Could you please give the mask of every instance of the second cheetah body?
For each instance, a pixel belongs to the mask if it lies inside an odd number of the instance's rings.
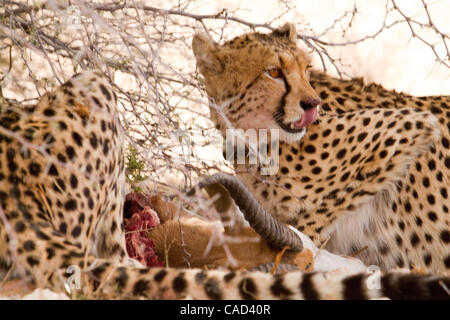
[[[450,96],[418,97],[387,90],[377,85],[365,85],[361,79],[341,80],[308,69],[308,57],[297,47],[295,29],[290,25],[269,35],[256,33],[242,35],[220,46],[207,37],[199,35],[192,43],[198,66],[205,79],[205,87],[210,98],[222,111],[212,108],[211,117],[224,135],[230,124],[237,129],[275,129],[280,131],[279,168],[275,175],[261,175],[261,167],[244,164],[235,164],[236,173],[265,208],[281,221],[294,226],[320,245],[326,242],[325,248],[335,253],[351,255],[356,253],[367,264],[373,264],[387,270],[397,267],[415,267],[434,272],[442,272],[450,270],[450,223],[448,185],[450,178]],[[314,124],[315,114],[309,110],[321,102],[320,115]],[[223,120],[223,115],[228,118],[229,123]]]

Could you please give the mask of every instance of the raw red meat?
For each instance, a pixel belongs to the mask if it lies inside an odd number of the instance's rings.
[[[148,231],[160,225],[160,221],[158,215],[148,204],[150,204],[144,195],[137,193],[131,193],[126,196],[126,201],[124,207],[124,216],[125,230],[126,248],[129,256],[132,258],[137,260],[147,267],[160,267],[164,265],[159,261],[154,249],[154,243],[148,236]]]

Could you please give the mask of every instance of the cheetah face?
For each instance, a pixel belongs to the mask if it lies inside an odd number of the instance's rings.
[[[320,99],[309,83],[309,75],[308,71],[309,59],[305,53],[296,45],[296,31],[293,25],[288,24],[270,34],[261,34],[257,33],[245,34],[222,45],[218,45],[204,35],[195,35],[193,41],[193,49],[200,73],[204,76],[206,91],[218,106],[220,110],[211,110],[211,118],[222,131],[230,126],[239,129],[278,129],[280,139],[289,142],[299,140],[305,135],[307,126],[316,120],[320,103]]]
[[[292,73],[289,69],[276,66],[265,72],[268,77],[279,81],[278,85],[283,93],[279,100],[277,109],[273,114],[273,119],[282,131],[281,138],[289,142],[299,140],[305,135],[307,126],[314,122],[317,118],[319,109],[320,99],[313,95],[302,98],[301,94],[290,93],[295,85],[300,86],[305,84],[309,85],[308,81],[298,76],[297,72]],[[307,92],[309,88],[301,88],[297,91]],[[299,75],[306,72],[302,70],[299,70]],[[281,63],[284,60],[280,59]]]

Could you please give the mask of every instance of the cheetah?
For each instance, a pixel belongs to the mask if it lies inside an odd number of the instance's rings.
[[[308,56],[296,43],[297,37],[294,25],[287,24],[269,34],[249,33],[220,45],[201,33],[194,37],[192,45],[198,69],[204,78],[205,88],[210,100],[211,118],[224,137],[228,128],[279,130],[279,163],[277,172],[272,175],[261,175],[261,165],[234,164],[237,175],[268,212],[284,223],[292,225],[331,252],[346,255],[357,255],[366,265],[378,265],[383,271],[398,267],[417,268],[432,272],[446,272],[450,270],[450,203],[448,186],[450,177],[450,96],[415,97],[402,93],[387,90],[376,84],[366,85],[361,79],[341,80],[311,69]]]
[[[0,100],[0,277],[3,281],[5,276],[19,276],[31,279],[37,285],[43,285],[59,291],[65,291],[72,275],[67,270],[79,267],[81,274],[80,290],[92,297],[172,299],[187,297],[200,299],[327,299],[358,298],[362,299],[386,296],[393,298],[449,298],[445,288],[450,287],[450,279],[416,274],[386,273],[381,278],[381,289],[366,286],[370,274],[318,273],[293,272],[277,275],[262,272],[161,268],[145,268],[128,257],[125,249],[122,211],[124,204],[125,176],[123,143],[125,135],[118,119],[117,98],[106,77],[98,70],[86,70],[74,76],[55,91],[45,94],[36,105],[24,105],[5,98]]]

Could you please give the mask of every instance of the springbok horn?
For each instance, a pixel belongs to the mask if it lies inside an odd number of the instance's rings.
[[[237,177],[222,173],[216,173],[214,175],[202,178],[202,180],[198,185],[199,188],[203,188],[209,185],[220,183],[229,191],[230,195],[243,214],[245,218],[253,229],[264,239],[269,243],[279,248],[287,247],[294,252],[299,252],[303,250],[303,245],[302,241],[295,233],[295,232],[274,218],[271,214],[267,213],[254,197]],[[195,192],[195,187],[187,193],[191,197]]]

